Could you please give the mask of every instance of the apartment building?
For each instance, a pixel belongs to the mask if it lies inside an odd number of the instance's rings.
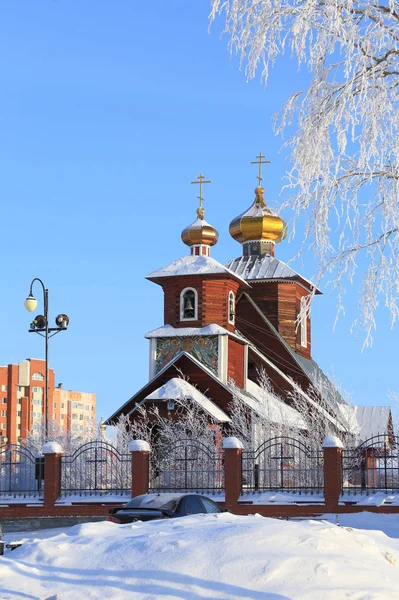
[[[10,443],[16,443],[27,436],[27,432],[44,422],[45,414],[45,360],[30,358],[18,363],[0,367],[0,439],[6,440]],[[55,385],[55,372],[49,368],[48,423],[51,432],[51,423],[62,429],[87,439],[92,436],[93,428],[96,418],[96,394],[68,390],[64,389],[62,384]]]

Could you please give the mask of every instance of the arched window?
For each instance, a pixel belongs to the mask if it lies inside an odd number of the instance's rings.
[[[228,300],[228,319],[229,323],[234,324],[235,320],[235,298],[234,294],[231,290],[229,293]]]
[[[300,331],[301,347],[307,347],[307,327],[308,305],[308,301],[307,297],[303,296],[300,303]]]
[[[186,288],[181,292],[180,301],[180,320],[198,320],[198,295],[196,290],[192,288]]]
[[[42,381],[44,380],[44,376],[43,374],[39,372],[34,372],[31,378],[33,380]]]

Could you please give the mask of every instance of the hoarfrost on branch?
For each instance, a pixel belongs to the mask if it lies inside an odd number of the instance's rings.
[[[275,123],[276,130],[281,133],[294,123],[294,134],[285,144],[291,148],[291,166],[288,185],[295,194],[284,205],[293,208],[295,219],[304,211],[307,216],[304,246],[313,245],[318,259],[318,279],[327,272],[332,272],[338,295],[339,312],[343,310],[343,298],[346,282],[352,283],[358,264],[364,273],[357,325],[365,329],[365,346],[372,343],[372,333],[376,326],[375,312],[382,298],[394,324],[399,313],[397,302],[399,283],[399,126],[398,95],[399,73],[399,2],[392,0],[384,2],[328,0],[212,0],[211,23],[220,13],[225,15],[225,32],[230,36],[229,49],[238,53],[249,77],[254,77],[261,64],[263,80],[267,83],[270,68],[281,54],[288,51],[310,70],[311,78],[308,88],[294,93],[288,100]]]

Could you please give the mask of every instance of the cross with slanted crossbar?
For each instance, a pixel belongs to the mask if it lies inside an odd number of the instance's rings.
[[[200,174],[197,178],[198,181],[193,181],[189,183],[192,184],[199,184],[199,196],[196,197],[199,199],[200,205],[199,203],[199,208],[202,209],[202,203],[204,199],[203,200],[202,193],[202,186],[203,184],[212,183],[212,181],[210,180],[206,180],[204,175],[201,172]]]
[[[265,164],[270,164],[271,162],[272,161],[268,160],[263,161],[262,159],[264,159],[266,155],[263,155],[261,151],[260,153],[256,158],[260,160],[256,161],[253,161],[249,163],[252,164],[257,164],[259,165],[258,176],[257,175],[258,182],[258,186],[261,186],[261,182],[263,181],[262,174],[262,166]]]

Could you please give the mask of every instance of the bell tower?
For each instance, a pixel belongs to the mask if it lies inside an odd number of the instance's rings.
[[[312,292],[312,284],[295,272],[287,265],[275,257],[275,246],[287,237],[287,224],[279,215],[272,212],[265,203],[262,170],[263,165],[270,163],[261,152],[252,163],[258,165],[257,186],[255,190],[255,198],[251,206],[240,215],[231,221],[229,229],[231,236],[243,246],[242,256],[229,262],[226,266],[246,279],[251,286],[247,293],[256,305],[256,309],[261,312],[295,352],[309,360],[311,356],[311,333],[309,307],[309,296]],[[267,345],[271,334],[253,329],[251,338],[260,346]],[[237,328],[249,335],[248,315],[240,314],[240,307],[237,306]]]
[[[181,351],[188,352],[202,361],[214,371],[222,381],[227,382],[230,377],[243,389],[246,381],[246,362],[247,342],[236,333],[236,302],[241,288],[245,289],[250,287],[244,279],[221,264],[210,256],[210,249],[217,243],[219,235],[215,228],[205,221],[203,203],[202,186],[210,181],[201,173],[193,184],[199,184],[199,203],[196,220],[182,231],[181,239],[190,249],[190,254],[151,274],[146,278],[162,286],[164,294],[164,326],[148,334],[150,341],[150,374],[154,374]]]

